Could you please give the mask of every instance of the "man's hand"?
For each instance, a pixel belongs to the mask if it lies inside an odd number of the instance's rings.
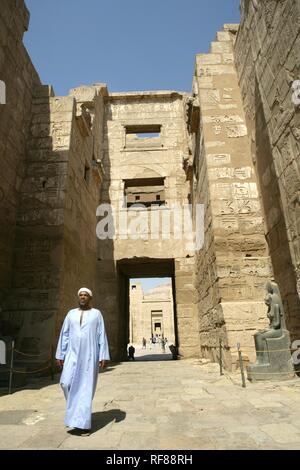
[[[107,363],[108,362],[104,360],[100,360],[102,361],[99,361],[99,366],[103,369],[106,367]]]
[[[65,360],[61,360],[57,359],[56,362],[59,367],[63,367],[64,361]]]

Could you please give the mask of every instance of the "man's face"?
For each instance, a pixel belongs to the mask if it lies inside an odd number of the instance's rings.
[[[86,292],[81,292],[79,295],[79,305],[83,307],[87,307],[88,306],[90,301],[90,297],[88,293]]]

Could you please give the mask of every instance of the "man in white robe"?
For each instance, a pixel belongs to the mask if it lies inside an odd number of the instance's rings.
[[[79,307],[69,311],[64,321],[61,331],[56,353],[56,357],[58,365],[64,368],[60,380],[60,384],[62,388],[67,402],[65,420],[66,426],[82,430],[82,435],[89,435],[91,427],[92,401],[96,388],[99,370],[99,364],[102,369],[106,366],[106,361],[110,359],[108,345],[103,318],[100,311],[90,306],[90,302],[92,298],[92,292],[87,288],[82,288],[78,291],[79,303]]]

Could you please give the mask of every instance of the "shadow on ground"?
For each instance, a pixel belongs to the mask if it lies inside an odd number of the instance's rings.
[[[154,354],[150,354],[137,357],[136,355],[135,360],[136,361],[165,361],[172,360],[172,355],[170,354],[164,353],[158,354],[160,353],[156,353]]]
[[[111,422],[119,422],[125,419],[126,415],[127,414],[123,411],[119,409],[112,409],[110,410],[101,412],[97,412],[92,414],[92,425],[91,434],[92,434],[103,428]],[[68,431],[68,434],[73,435],[80,435],[81,431],[77,429],[73,429]]]
[[[19,392],[23,390],[39,390],[45,387],[52,385],[59,384],[60,377],[61,373],[56,373],[52,380],[51,376],[34,378],[31,377],[21,386],[12,381],[12,385],[11,394]],[[0,396],[9,395],[8,384],[5,386],[0,386]]]
[[[49,376],[37,377],[29,377],[27,381],[24,384],[20,385],[14,380],[16,376],[13,376],[11,393],[13,394],[20,391],[25,390],[38,390],[51,385],[59,384],[62,371],[62,368],[54,374],[53,379]],[[114,370],[114,368],[118,366],[121,362],[110,362],[105,369],[99,369],[99,373],[110,372]],[[4,396],[9,394],[8,385],[8,379],[6,384],[4,385],[0,383],[0,397]]]
[[[120,362],[115,362],[109,361],[107,365],[104,369],[100,368],[99,369],[99,373],[110,372],[114,370],[119,364],[120,366]]]

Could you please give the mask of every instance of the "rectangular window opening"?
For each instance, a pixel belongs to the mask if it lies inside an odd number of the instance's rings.
[[[162,147],[161,134],[161,125],[151,125],[133,125],[125,126],[125,134],[126,139],[125,146],[126,148],[131,147],[131,148],[138,147]]]
[[[125,204],[127,208],[128,208],[135,204],[135,203],[144,205],[146,207],[150,207],[153,205],[157,205],[161,206],[165,205],[165,185],[164,178],[144,178],[138,179],[124,180],[124,192]]]

